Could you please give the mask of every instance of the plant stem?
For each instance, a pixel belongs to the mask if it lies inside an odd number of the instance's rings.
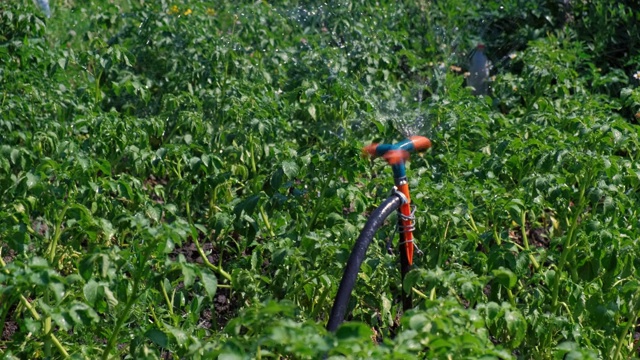
[[[584,205],[583,198],[586,184],[580,187],[579,199],[578,197],[579,204],[571,222],[571,226],[569,232],[566,237],[564,242],[561,256],[557,266],[557,272],[555,281],[552,292],[552,300],[551,305],[553,313],[558,309],[558,301],[559,289],[563,270],[568,258],[573,241],[576,236],[578,224],[578,220],[583,209]]]
[[[43,321],[43,331],[45,335],[50,334],[52,330],[52,321],[51,316],[46,315]],[[50,338],[47,338],[44,343],[44,353],[47,358],[51,358],[51,344],[52,342]],[[49,304],[50,298],[50,292],[47,290],[45,290],[44,299],[45,304]]]
[[[421,298],[422,298],[426,300],[430,298],[425,294],[413,287],[410,289],[417,295]]]
[[[469,213],[470,224],[469,225],[472,229],[473,230],[477,233],[479,233],[479,231],[471,213]]]
[[[185,204],[185,208],[188,222],[191,224],[193,223],[192,220],[191,216],[190,205],[188,201]]]
[[[119,315],[112,333],[108,340],[102,355],[102,360],[107,360],[116,343],[118,336],[120,330],[131,314],[131,310],[140,295],[140,288],[142,276],[147,275],[147,262],[154,247],[153,245],[149,245],[139,251],[133,252],[139,254],[138,261],[132,272],[133,280],[132,290],[128,298],[123,311],[119,312]]]
[[[494,240],[495,240],[497,245],[500,246],[501,246],[502,241],[498,233],[497,234],[497,230],[494,226],[493,230]]]
[[[223,266],[216,266],[211,263],[208,259],[201,246],[198,239],[194,236],[194,242],[196,246],[198,252],[202,259],[204,264],[208,267],[224,277],[224,278],[230,282],[232,281],[232,278],[230,274],[225,271],[222,267]],[[220,287],[220,285],[217,286]]]
[[[94,97],[95,105],[97,106],[101,100],[102,96],[101,90],[100,87],[100,78],[102,74],[102,71],[100,71],[98,75],[94,78],[95,84],[95,90],[94,88],[95,94],[94,92],[95,99]]]
[[[320,204],[321,204],[324,197],[326,191],[329,186],[331,179],[327,179],[323,184],[323,186],[320,192],[319,200],[315,202],[314,210],[308,226],[309,229],[312,229],[316,221],[321,209],[320,208]]]
[[[630,332],[630,328],[636,324],[638,319],[638,313],[640,309],[640,292],[637,292],[634,301],[630,302],[634,305],[634,312],[632,316],[628,320],[622,332],[620,333],[612,360],[616,360],[620,357],[620,353],[627,336]]]
[[[455,122],[457,122],[457,145],[456,143],[457,150],[456,159],[459,159],[460,155],[461,147],[461,128],[460,121],[459,119]]]
[[[53,236],[52,240],[49,245],[47,256],[48,258],[49,264],[53,265],[56,257],[57,244],[63,232],[62,228],[62,224],[69,206],[65,206],[59,215],[56,222]],[[50,334],[52,330],[52,320],[50,315],[46,315],[43,321],[43,330],[45,334]],[[50,337],[49,340],[45,341],[45,353],[47,357],[51,357],[51,342],[54,342]],[[44,298],[44,302],[48,304],[50,300],[50,291],[45,289]]]
[[[515,308],[516,306],[515,299],[513,294],[511,290],[507,288],[506,291],[507,291],[507,295],[509,299],[510,304]]]
[[[119,313],[120,315],[117,319],[116,324],[111,335],[108,340],[107,344],[102,355],[102,359],[104,360],[108,359],[109,355],[114,347],[120,330],[124,324],[124,323],[129,317],[133,306],[140,295],[140,289],[141,277],[145,274],[145,269],[143,269],[146,265],[147,261],[152,250],[152,246],[146,246],[148,247],[143,249],[138,260],[137,269],[135,269],[131,294],[130,295],[125,306],[124,310]]]
[[[436,266],[437,268],[441,267],[444,255],[444,243],[446,239],[450,222],[451,221],[447,221],[441,243],[439,244],[438,255]]]
[[[433,287],[432,288],[430,292],[429,300],[433,300],[432,301],[436,299],[436,288],[435,286]]]
[[[528,239],[526,231],[526,211],[521,212],[521,232],[523,240],[523,243],[525,251],[527,251],[528,256],[535,270],[538,271],[540,267],[540,266],[530,250]]]
[[[148,307],[151,315],[154,321],[158,326],[160,328],[164,329],[165,327],[163,323],[158,319],[153,308],[152,304],[149,304]]]
[[[116,324],[104,350],[102,357],[103,360],[107,360],[111,351],[114,347],[120,329],[123,325],[125,321],[129,318],[130,311],[138,297],[139,277],[135,276],[131,294],[131,295],[126,304],[124,310],[120,314],[120,315],[117,319]]]
[[[66,350],[62,345],[55,335],[52,333],[50,332],[47,334],[49,338],[54,345],[63,356],[65,358],[69,358],[70,356]]]
[[[257,171],[255,155],[253,139],[252,135],[249,135],[249,146],[250,150],[251,164],[252,173],[255,177],[257,175]]]
[[[169,313],[173,319],[174,314],[173,309],[173,303],[172,299],[169,299],[168,294],[164,285],[164,282],[160,282],[162,293],[168,306]]]
[[[45,332],[45,336],[48,336],[54,345],[63,356],[65,358],[69,358],[70,356],[69,354],[55,335],[51,332]],[[21,304],[30,312],[33,318],[37,321],[41,321],[41,317],[36,310],[31,304],[25,297],[24,295],[19,295]],[[6,264],[0,255],[0,266],[4,268]],[[4,273],[8,275],[11,273],[5,269]]]
[[[259,208],[260,214],[264,223],[266,227],[269,232],[269,234],[271,237],[275,237],[275,234],[271,226],[267,215],[265,211],[263,206],[260,206]]]
[[[62,228],[62,223],[67,211],[69,207],[65,206],[59,216],[57,220],[58,220],[56,224],[53,237],[51,242],[49,245],[47,255],[50,264],[53,264],[55,259],[57,244],[63,232]]]

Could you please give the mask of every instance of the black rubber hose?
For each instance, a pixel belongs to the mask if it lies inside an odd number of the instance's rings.
[[[327,326],[327,330],[334,332],[344,319],[350,297],[352,291],[361,265],[364,260],[367,250],[376,232],[383,224],[386,218],[402,204],[403,199],[398,195],[394,194],[385,200],[370,216],[355,244],[347,263],[332,309]]]

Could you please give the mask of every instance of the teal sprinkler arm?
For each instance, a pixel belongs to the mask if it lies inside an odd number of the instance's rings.
[[[366,152],[375,157],[383,157],[391,164],[395,179],[406,178],[406,174],[405,163],[408,159],[411,152],[425,150],[432,146],[428,138],[420,136],[413,136],[408,139],[406,139],[395,144],[372,144],[363,148]]]

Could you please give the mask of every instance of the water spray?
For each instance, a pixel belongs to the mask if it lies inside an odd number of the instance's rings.
[[[421,136],[412,136],[395,144],[370,144],[363,149],[365,153],[375,158],[380,157],[384,159],[391,165],[395,184],[391,196],[384,201],[370,216],[355,244],[348,261],[334,302],[327,326],[328,331],[335,331],[345,317],[350,296],[367,249],[377,230],[394,210],[398,210],[398,224],[401,271],[402,281],[412,265],[415,246],[413,234],[415,208],[412,208],[405,163],[409,158],[411,152],[423,151],[431,147],[431,142],[428,138]],[[411,294],[403,288],[402,300],[405,311],[412,307]]]

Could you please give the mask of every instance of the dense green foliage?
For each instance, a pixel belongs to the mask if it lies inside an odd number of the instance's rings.
[[[640,16],[631,1],[577,0],[565,9],[559,1],[327,1],[111,1],[53,1],[49,19],[30,1],[11,0],[0,3],[0,354],[5,358],[298,358],[429,359],[638,358],[637,330],[640,307],[639,133],[640,103]],[[422,252],[404,284],[413,291],[415,308],[401,314],[398,257],[386,253],[385,243],[394,233],[392,218],[369,250],[353,295],[348,320],[334,335],[323,329],[351,247],[368,215],[387,195],[393,183],[387,165],[360,157],[361,147],[373,141],[395,142],[411,131],[431,137],[434,146],[426,155],[412,157],[408,172],[417,213],[416,235]],[[464,83],[468,54],[482,40],[494,65],[490,96],[474,97]]]

